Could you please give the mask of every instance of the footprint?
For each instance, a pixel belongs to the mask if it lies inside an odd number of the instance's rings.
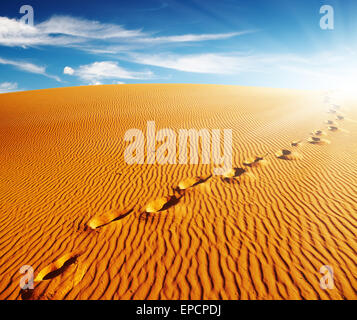
[[[82,254],[78,251],[75,251],[64,255],[60,258],[54,262],[42,269],[36,277],[34,281],[36,282],[40,282],[40,281],[52,279],[58,276],[64,272],[68,267],[76,262],[78,257]]]
[[[233,168],[227,171],[223,174],[223,180],[226,182],[233,182],[236,180],[232,180],[235,178],[240,177],[247,177],[251,179],[256,179],[253,173],[249,172],[246,170],[242,168],[236,167],[238,168]]]
[[[336,123],[335,122],[331,120],[327,120],[326,122],[325,120],[325,124],[332,125],[336,125]]]
[[[226,180],[227,179],[238,177],[246,173],[246,170],[242,168],[232,168],[224,173],[223,176]]]
[[[282,149],[275,153],[275,156],[280,159],[285,160],[292,160],[293,158],[293,154],[290,150],[284,149]]]
[[[339,130],[340,129],[336,126],[329,126],[328,129],[330,131],[335,132]]]
[[[301,145],[302,141],[303,140],[298,140],[300,141],[292,141],[291,144],[292,147],[297,147]]]
[[[103,214],[95,216],[88,221],[87,226],[93,230],[106,225],[114,221],[116,221],[124,218],[130,214],[132,212],[134,208],[133,208],[129,210],[113,210]]]
[[[194,177],[190,177],[183,180],[179,182],[177,189],[180,190],[185,190],[192,187],[197,185],[206,181],[213,176],[211,175],[205,178],[198,176]]]
[[[77,259],[81,253],[75,253],[66,254],[59,259],[42,270],[41,271],[35,280],[37,283],[35,288],[30,290],[21,290],[20,293],[23,300],[62,300],[66,295],[70,291],[82,281],[87,271],[87,266],[78,260]],[[49,284],[44,280],[49,280],[54,278],[63,273],[63,277],[53,284]]]
[[[249,158],[244,161],[243,160],[243,165],[250,167],[254,167],[259,165],[262,164],[266,164],[266,160],[264,158],[269,154],[266,154],[262,156],[257,156]]]
[[[310,133],[313,135],[318,136],[328,135],[325,133],[327,132],[325,132],[321,130],[316,130]]]
[[[146,213],[155,213],[166,210],[178,203],[178,202],[182,195],[174,194],[176,195],[170,195],[161,197],[150,202],[146,205],[145,210]]]
[[[325,139],[322,139],[318,137],[313,137],[315,136],[308,138],[308,140],[307,140],[310,144],[321,145],[326,144],[330,144],[330,141]]]

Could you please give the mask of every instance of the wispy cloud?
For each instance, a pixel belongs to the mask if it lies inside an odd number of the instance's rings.
[[[134,53],[130,53],[128,60],[141,64],[172,69],[180,71],[196,73],[217,74],[236,74],[249,71],[252,72],[261,72],[270,68],[270,66],[283,62],[290,63],[304,62],[305,60],[300,57],[292,55],[259,55],[248,53],[227,53],[223,54],[217,53],[207,53],[188,55],[190,54],[180,54],[165,53],[153,55]]]
[[[53,16],[48,20],[34,26],[23,23],[15,19],[10,19],[6,17],[0,17],[0,45],[11,46],[35,46],[42,45],[63,46],[88,42],[88,40],[99,39],[104,40],[137,37],[146,35],[139,30],[128,30],[119,25],[109,24],[103,24],[97,21],[94,21],[66,16]]]
[[[14,67],[20,70],[31,73],[38,74],[51,78],[59,82],[61,81],[59,77],[52,75],[48,74],[46,71],[46,67],[37,65],[27,62],[14,60],[4,59],[0,57],[0,64],[13,66]]]
[[[97,21],[89,20],[67,16],[53,16],[48,20],[37,25],[36,28],[41,32],[49,35],[58,34],[75,37],[80,37],[90,39],[99,39],[128,38],[137,37],[145,35],[141,30],[128,30],[119,25],[102,23]]]
[[[137,63],[172,69],[181,71],[197,73],[226,74],[232,74],[237,73],[248,68],[249,57],[208,53],[208,54],[183,55],[171,54],[159,54],[155,55],[137,54],[131,54],[129,59]]]
[[[92,84],[96,84],[102,80],[109,80],[132,79],[149,79],[153,77],[153,72],[149,71],[138,72],[130,71],[120,66],[117,62],[111,61],[103,61],[101,62],[96,62],[87,65],[83,65],[76,69],[68,66],[64,67],[64,74],[78,77],[80,79],[85,82]]]
[[[0,93],[4,93],[16,91],[18,88],[18,84],[13,82],[2,82],[4,83],[0,83]]]
[[[73,43],[77,43],[83,41],[80,39],[61,35],[52,36],[43,32],[37,27],[25,24],[15,19],[10,19],[6,17],[0,17],[0,45],[13,47],[16,46],[26,47],[30,46],[47,45],[67,45]]]
[[[357,64],[354,53],[348,54],[329,53],[319,52],[321,53],[307,55],[287,54],[263,54],[241,53],[227,53],[223,54],[211,53],[189,55],[185,54],[162,53],[156,55],[142,54],[136,53],[128,54],[128,60],[136,63],[171,69],[185,72],[224,75],[236,75],[244,73],[251,73],[270,75],[274,75],[278,72],[281,76],[285,76],[290,81],[299,79],[301,83],[308,83],[310,87],[318,87],[322,88],[327,87],[351,86],[355,83],[354,79],[357,72]]]
[[[199,42],[204,41],[221,40],[226,39],[242,35],[254,32],[256,31],[252,31],[246,30],[248,31],[234,32],[229,33],[207,34],[189,34],[169,36],[155,37],[151,37],[141,38],[135,39],[135,42],[144,42],[157,44],[160,43],[169,43],[192,42]]]
[[[163,2],[158,6],[157,7],[145,8],[140,8],[136,9],[136,11],[141,12],[151,12],[161,10],[166,8],[170,5],[167,4],[169,3]]]
[[[5,17],[0,17],[0,45],[9,46],[20,46],[24,47],[35,46],[71,46],[77,48],[99,53],[113,53],[113,49],[119,50],[123,46],[137,44],[152,44],[177,43],[222,40],[250,33],[255,31],[246,31],[211,34],[190,34],[163,36],[153,36],[153,33],[144,32],[140,29],[130,30],[120,25],[104,23],[97,21],[68,16],[52,16],[51,18],[34,26],[22,23],[18,20]],[[102,46],[98,48],[98,42],[102,43]],[[121,42],[121,46],[117,44]]]

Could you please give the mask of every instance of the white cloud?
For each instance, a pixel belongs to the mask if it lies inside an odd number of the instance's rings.
[[[253,32],[255,31],[243,31],[241,32],[222,33],[216,34],[191,34],[181,35],[169,36],[155,37],[151,37],[135,39],[135,42],[160,43],[168,43],[191,42],[196,42],[214,40],[221,40],[231,38],[237,36],[242,35]]]
[[[63,73],[69,75],[73,75],[74,73],[74,69],[68,66],[66,66],[63,71]]]
[[[214,54],[179,55],[171,54],[166,55],[164,54],[155,55],[131,54],[132,61],[137,63],[161,67],[173,69],[181,71],[199,73],[226,74],[233,74],[247,68],[247,64],[248,60],[247,57],[242,57],[230,55]]]
[[[195,54],[191,55],[187,54],[179,54],[165,53],[153,55],[134,53],[129,53],[127,59],[132,62],[177,70],[186,72],[214,74],[236,74],[242,72],[269,72],[276,68],[296,70],[303,66],[311,68],[316,67],[322,70],[328,66],[334,65],[337,66],[336,62],[341,62],[345,61],[338,56],[334,55],[327,57],[323,55],[310,56],[307,58],[303,56],[288,54],[278,54],[262,55],[245,53],[229,53],[223,54],[211,53]]]
[[[19,69],[25,71],[32,73],[43,74],[46,72],[46,68],[42,66],[40,66],[33,64],[30,63],[17,61],[5,59],[0,58],[0,64],[10,65],[14,66]]]
[[[325,53],[321,52],[316,54],[304,55],[282,54],[241,54],[243,53],[217,54],[212,53],[191,55],[165,54],[152,55],[144,54],[128,54],[128,60],[133,62],[187,72],[223,75],[233,75],[245,73],[265,74],[265,76],[274,75],[279,75],[280,79],[286,79],[286,81],[293,83],[302,88],[326,88],[351,87],[355,88],[355,74],[357,74],[357,61],[353,52],[350,54],[334,52]]]
[[[88,20],[84,19],[67,16],[53,16],[48,20],[44,22],[37,25],[37,29],[41,32],[47,34],[61,34],[70,36],[97,39],[124,38],[129,38],[136,37],[145,35],[139,30],[128,30],[119,25],[111,24],[103,24],[97,21]]]
[[[2,82],[4,83],[0,83],[0,93],[12,92],[17,90],[18,89],[18,85],[17,83],[7,82]]]
[[[154,37],[140,29],[134,30],[129,30],[120,25],[103,23],[96,21],[68,16],[54,16],[43,22],[33,26],[23,23],[18,20],[5,17],[0,17],[0,45],[9,46],[20,46],[24,47],[41,45],[62,46],[72,46],[86,50],[95,52],[98,46],[88,45],[93,41],[98,40],[106,42],[110,48],[109,52],[114,47],[109,44],[113,43],[119,48],[117,42],[120,41],[126,43],[139,43],[155,44],[170,43],[193,42],[226,39],[255,31],[248,31],[224,33],[212,34],[191,34]],[[104,47],[99,50],[105,53],[107,49]]]
[[[111,24],[102,24],[97,21],[93,21],[65,16],[54,16],[48,20],[34,26],[22,23],[18,20],[5,17],[0,17],[0,45],[11,46],[25,46],[47,45],[62,46],[83,43],[95,39],[109,39],[128,38],[142,36],[146,35],[139,30],[127,30],[120,26]]]
[[[74,39],[70,37],[62,36],[51,37],[51,36],[43,32],[35,26],[31,26],[23,23],[15,19],[10,19],[6,17],[0,17],[0,45],[9,46],[20,46],[24,47],[28,46],[45,45],[65,45],[70,44],[74,42],[80,42],[80,39]]]
[[[0,57],[0,64],[13,66],[18,69],[27,72],[31,73],[38,74],[51,78],[59,82],[61,81],[59,77],[51,75],[47,73],[46,72],[46,67],[37,65],[30,63],[22,61],[18,61],[14,60],[4,59]]]
[[[66,67],[68,73],[68,70],[73,70],[72,75],[76,76],[82,80],[91,84],[95,84],[101,80],[109,79],[113,80],[120,79],[148,79],[153,76],[152,72],[148,71],[144,72],[135,72],[127,70],[118,65],[118,63],[113,61],[103,61],[101,62],[95,62],[91,64],[87,65],[82,65],[77,69],[73,69],[70,67]]]
[[[134,37],[130,38],[122,39],[120,44],[113,42],[106,42],[103,44],[97,43],[94,45],[90,43],[86,44],[82,44],[74,45],[76,48],[92,54],[104,54],[112,55],[120,53],[127,53],[133,52],[151,47],[168,44],[174,44],[218,40],[222,40],[249,33],[253,32],[255,31],[241,31],[243,32],[238,32],[214,34],[193,34],[179,35],[156,37],[146,36],[148,37]]]

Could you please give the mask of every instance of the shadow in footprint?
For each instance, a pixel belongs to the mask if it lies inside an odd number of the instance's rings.
[[[181,198],[178,198],[174,196],[175,197],[173,197],[163,206],[161,210],[159,210],[159,212],[162,211],[168,210],[170,208],[174,206],[179,203],[180,199]]]
[[[167,210],[178,203],[180,199],[183,195],[175,190],[175,194],[173,195],[165,196],[149,202],[145,208],[146,213],[155,213]]]
[[[209,176],[205,178],[200,176],[192,177],[187,178],[179,182],[178,186],[174,189],[175,191],[180,192],[184,191],[190,188],[206,182],[207,181],[213,176],[211,175],[209,175]]]
[[[44,276],[42,280],[49,280],[54,278],[65,272],[68,268],[71,265],[75,263],[78,257],[76,255],[65,262],[62,267],[58,269],[51,272]]]
[[[331,120],[329,120],[325,121],[326,124],[331,125],[336,125],[336,123],[335,122]]]
[[[133,212],[134,208],[127,210],[113,210],[106,213],[102,215],[95,216],[89,220],[86,226],[85,227],[85,231],[89,228],[93,230],[100,228],[109,224],[115,221],[121,220],[122,219],[126,217]]]
[[[262,156],[257,156],[247,159],[244,162],[243,160],[243,164],[244,166],[253,167],[260,165],[258,164],[264,163],[265,160],[266,162],[265,158],[268,154],[268,153]]]
[[[317,137],[310,137],[308,140],[309,143],[312,144],[319,144],[321,142],[321,138]]]
[[[322,130],[314,130],[316,131],[312,131],[311,134],[311,135],[318,136],[323,136],[327,135],[326,132],[325,132]]]
[[[292,147],[297,147],[301,145],[302,141],[303,140],[300,140],[296,141],[292,141],[291,144]]]
[[[340,129],[336,126],[329,126],[328,129],[330,131],[335,132],[339,130]]]
[[[64,255],[60,258],[43,269],[41,270],[37,276],[34,281],[37,282],[52,279],[63,273],[70,265],[74,264],[77,260],[77,258],[82,254],[78,251],[76,251]]]
[[[179,203],[180,200],[183,196],[184,192],[184,190],[176,190],[176,187],[174,190],[174,195],[165,196],[157,199],[150,202],[146,205],[145,209],[139,216],[140,219],[146,219],[156,213],[159,213],[167,210]]]
[[[238,177],[246,173],[246,170],[242,168],[236,167],[238,168],[233,168],[225,173],[224,172],[223,179],[223,180],[227,182],[231,182],[232,180],[233,179]]]
[[[308,142],[309,143],[315,145],[319,145],[330,144],[330,141],[326,139],[322,139],[318,137],[311,137],[307,140]]]
[[[292,160],[292,153],[291,151],[286,149],[282,149],[275,153],[275,154],[278,159],[287,160]]]
[[[23,300],[28,300],[32,299],[34,293],[34,289],[20,289],[20,293],[22,301]]]

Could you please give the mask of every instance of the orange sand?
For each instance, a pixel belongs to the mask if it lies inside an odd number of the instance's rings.
[[[347,119],[336,121],[343,130],[329,131],[327,120],[336,120],[336,115],[329,113],[322,93],[287,90],[208,85],[122,85],[68,88],[5,94],[0,95],[0,299],[357,299],[357,273],[357,101],[344,101],[340,108]],[[233,169],[224,177],[213,176],[203,181],[186,179],[192,177],[210,177],[214,165],[127,165],[124,161],[124,132],[131,128],[145,129],[147,120],[155,120],[157,128],[233,129]],[[19,286],[21,265],[33,265],[36,279],[34,291],[23,293]],[[334,268],[335,290],[320,289],[320,267],[327,264]],[[168,199],[169,203],[159,212],[145,212],[145,205],[158,198]],[[308,143],[308,139],[316,129],[327,133],[321,138],[329,143]],[[183,180],[184,190],[173,191]],[[250,157],[252,162],[243,164]]]

